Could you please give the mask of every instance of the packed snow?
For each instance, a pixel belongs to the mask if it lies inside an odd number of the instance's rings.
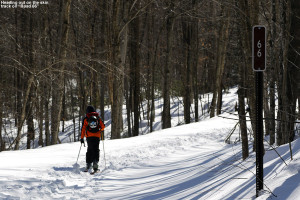
[[[106,140],[100,142],[100,173],[92,175],[82,172],[85,166],[85,158],[86,148],[78,142],[67,143],[72,140],[73,126],[71,121],[66,124],[66,132],[61,134],[61,141],[65,143],[41,148],[26,150],[0,152],[0,199],[123,199],[171,199],[209,199],[213,200],[224,199],[256,199],[255,154],[252,150],[252,142],[249,141],[250,155],[246,160],[242,161],[240,136],[238,126],[230,138],[230,143],[225,143],[224,141],[237,123],[237,117],[234,111],[234,105],[237,100],[236,87],[224,95],[223,113],[220,117],[208,118],[206,113],[200,112],[202,121],[180,126],[183,121],[183,107],[180,103],[180,99],[174,100],[172,105],[172,128],[161,130],[160,116],[162,100],[156,100],[156,118],[154,126],[157,131],[150,133],[146,125],[148,121],[141,121],[141,135],[137,137],[109,140],[110,126],[109,118],[104,119],[107,125],[106,134]],[[264,188],[257,199],[287,199],[291,200],[300,199],[300,140],[297,139],[291,144],[292,148],[293,160],[291,160],[289,145],[285,145],[278,147],[271,147],[265,142],[266,153],[264,157]],[[204,102],[202,106],[207,108],[208,102]],[[251,141],[253,136],[249,135],[249,140]],[[80,124],[75,124],[77,129]]]

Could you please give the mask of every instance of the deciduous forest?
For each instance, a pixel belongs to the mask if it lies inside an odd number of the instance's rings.
[[[39,137],[39,146],[46,146],[60,143],[58,135],[65,127],[59,128],[66,120],[81,120],[78,116],[84,116],[87,104],[99,108],[103,119],[105,105],[111,108],[111,139],[138,136],[141,111],[146,117],[152,131],[154,111],[154,100],[160,96],[164,101],[161,116],[162,128],[171,128],[170,100],[174,96],[183,97],[184,113],[184,120],[186,124],[199,121],[199,100],[204,93],[212,93],[212,99],[210,103],[210,117],[214,117],[222,113],[222,94],[231,87],[238,86],[238,99],[235,106],[238,111],[243,145],[243,159],[247,158],[249,152],[247,135],[255,131],[256,104],[255,81],[252,66],[252,26],[257,25],[265,25],[267,32],[267,61],[264,73],[264,133],[271,136],[269,143],[279,145],[291,142],[294,137],[295,125],[300,118],[300,0],[294,0],[148,0],[112,0],[108,1],[90,0],[65,0],[61,1],[50,1],[35,8],[0,8],[0,15],[0,150],[19,150],[22,126],[27,125],[27,148],[31,148],[31,141]],[[4,127],[5,119],[12,119],[17,130],[16,138],[9,142]],[[127,132],[123,134],[122,106],[126,104],[128,128]],[[74,135],[78,138],[80,130],[74,130]],[[247,127],[246,120],[251,120],[251,127]],[[34,127],[34,120],[38,120],[38,127]],[[146,107],[140,104],[144,101],[148,102]],[[250,119],[245,116],[250,111]]]

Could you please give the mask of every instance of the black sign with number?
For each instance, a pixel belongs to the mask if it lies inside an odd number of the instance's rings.
[[[266,28],[263,26],[255,26],[253,27],[252,38],[252,66],[254,71],[264,71],[266,68]]]

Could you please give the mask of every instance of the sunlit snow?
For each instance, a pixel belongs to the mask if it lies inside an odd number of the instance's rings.
[[[106,141],[100,143],[100,173],[93,175],[82,172],[85,165],[85,159],[86,147],[82,146],[78,161],[76,162],[80,147],[80,142],[66,143],[73,140],[73,125],[72,121],[67,122],[66,132],[61,134],[60,138],[63,144],[29,150],[9,151],[0,152],[0,199],[123,199],[171,199],[203,199],[207,200],[242,199],[256,199],[255,156],[252,149],[252,135],[249,139],[250,155],[248,159],[242,161],[238,127],[230,138],[230,144],[223,142],[238,121],[234,111],[234,106],[237,100],[236,87],[223,96],[224,113],[220,117],[208,118],[207,109],[207,96],[202,98],[204,111],[203,116],[199,101],[199,109],[201,117],[200,122],[177,126],[183,122],[183,107],[178,99],[172,100],[172,128],[161,130],[161,120],[160,116],[162,100],[156,100],[156,118],[154,126],[157,131],[149,133],[146,120],[141,121],[141,135],[137,137],[114,140],[109,140],[110,128],[109,110],[107,110],[105,122],[108,126],[106,130]],[[277,153],[265,142],[266,153],[264,157],[264,188],[258,199],[285,199],[294,200],[300,198],[300,140],[296,139],[292,144],[293,160],[291,160],[289,146],[285,145],[276,148]],[[126,111],[124,106],[124,116]]]

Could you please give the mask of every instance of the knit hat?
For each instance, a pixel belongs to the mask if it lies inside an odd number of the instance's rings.
[[[96,112],[95,108],[93,106],[89,105],[88,107],[87,105],[86,113]]]

